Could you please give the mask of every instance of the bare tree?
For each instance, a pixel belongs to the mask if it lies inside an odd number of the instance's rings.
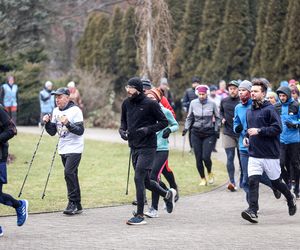
[[[139,62],[142,75],[146,75],[155,82],[157,83],[160,78],[167,75],[168,70],[169,71],[171,51],[172,19],[171,15],[170,15],[167,3],[163,0],[134,0],[137,22],[137,40],[139,51]],[[129,0],[131,4],[134,1]]]

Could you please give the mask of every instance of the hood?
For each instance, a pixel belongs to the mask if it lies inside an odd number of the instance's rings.
[[[288,98],[286,99],[290,100],[291,98],[291,91],[289,87],[283,86],[281,87],[279,87],[276,92],[279,97],[280,92],[281,93],[282,93],[286,95],[287,95]]]

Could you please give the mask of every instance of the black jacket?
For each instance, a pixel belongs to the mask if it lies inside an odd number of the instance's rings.
[[[267,101],[265,101],[260,108],[255,108],[252,106],[251,110],[247,110],[247,128],[260,128],[261,130],[259,134],[254,136],[249,136],[249,154],[251,157],[269,159],[279,159],[280,153],[280,141],[279,137],[282,130],[281,118],[271,103]]]
[[[157,146],[156,132],[157,132],[168,126],[168,121],[161,109],[158,103],[148,98],[142,93],[133,99],[128,98],[124,101],[122,105],[121,122],[120,131],[127,131],[128,135],[128,140],[130,148],[156,148]],[[138,132],[136,131],[141,128],[145,128],[143,132]]]
[[[1,104],[0,107],[0,161],[2,162],[6,162],[8,155],[8,145],[7,141],[13,137],[17,134],[17,130],[14,124],[6,111],[5,111],[3,106]]]
[[[236,134],[233,130],[233,125],[234,113],[235,107],[240,101],[239,97],[233,98],[231,97],[227,97],[223,99],[222,100],[220,104],[220,111],[221,121],[224,117],[226,121],[224,125],[223,134],[233,137],[239,138],[239,134]]]
[[[189,110],[189,107],[192,100],[197,99],[198,97],[195,92],[195,89],[193,88],[188,88],[185,92],[185,94],[182,100],[182,106],[186,108],[186,112],[190,111]]]

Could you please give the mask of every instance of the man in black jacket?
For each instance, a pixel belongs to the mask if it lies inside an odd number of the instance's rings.
[[[251,110],[248,110],[246,115],[247,123],[247,131],[249,138],[244,138],[244,145],[249,147],[248,175],[249,177],[249,208],[242,212],[241,216],[246,220],[252,223],[258,223],[257,211],[258,209],[259,185],[259,181],[264,171],[271,181],[273,187],[284,195],[286,199],[290,216],[293,216],[296,212],[296,198],[289,190],[286,184],[284,184],[280,178],[281,169],[279,161],[280,149],[280,143],[279,136],[282,131],[282,126],[280,117],[271,103],[265,100],[268,84],[267,80],[263,78],[259,78],[252,81],[251,96],[253,102]]]
[[[220,111],[221,121],[224,127],[223,130],[223,146],[225,150],[227,158],[227,170],[229,177],[229,183],[227,187],[231,192],[236,191],[236,185],[234,176],[235,174],[234,157],[235,159],[235,149],[237,148],[238,159],[240,158],[239,155],[238,144],[239,134],[234,133],[233,128],[234,111],[236,106],[240,102],[238,89],[239,85],[238,81],[233,80],[228,83],[227,87],[229,94],[229,96],[221,100]],[[240,180],[241,184],[242,177],[241,175]]]
[[[133,77],[128,82],[126,89],[128,97],[122,104],[121,123],[119,132],[123,140],[128,140],[129,146],[131,150],[132,160],[135,173],[134,179],[136,188],[137,208],[137,213],[132,218],[127,221],[127,225],[136,225],[147,224],[144,220],[144,193],[145,187],[152,191],[158,192],[161,196],[165,197],[166,206],[169,213],[173,211],[176,192],[174,189],[166,190],[159,186],[159,185],[156,181],[150,180],[150,174],[152,167],[157,145],[156,132],[157,132],[168,126],[168,122],[161,109],[158,103],[146,97],[143,92],[143,88],[141,79],[137,77]]]
[[[82,213],[81,196],[78,175],[78,169],[84,146],[83,132],[84,133],[83,117],[81,109],[69,100],[70,93],[68,88],[60,88],[53,92],[56,98],[56,103],[57,107],[53,110],[52,117],[50,115],[46,115],[42,118],[45,124],[46,131],[53,137],[57,132],[59,136],[58,152],[61,156],[61,158],[64,168],[65,182],[66,180],[69,201],[67,207],[63,213],[68,215],[72,215]]]

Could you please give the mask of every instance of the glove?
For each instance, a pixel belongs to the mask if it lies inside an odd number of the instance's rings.
[[[298,124],[294,124],[291,122],[286,121],[285,123],[287,127],[291,129],[294,128],[294,129],[299,128],[299,125]]]
[[[220,137],[220,131],[215,131],[215,135],[218,140]]]
[[[170,134],[172,131],[171,132],[170,128],[168,128],[164,130],[163,133],[162,138],[166,139],[167,138],[168,138]]]
[[[241,133],[243,130],[243,128],[242,124],[238,124],[240,125],[236,126],[235,131],[237,133]]]
[[[126,141],[128,140],[128,135],[127,131],[123,130],[124,129],[119,129],[119,133],[122,139]]]
[[[149,129],[146,127],[140,127],[142,128],[138,128],[136,131],[136,134],[141,137],[147,136],[149,132]]]
[[[185,136],[188,130],[189,129],[184,129],[182,132],[182,136]]]

